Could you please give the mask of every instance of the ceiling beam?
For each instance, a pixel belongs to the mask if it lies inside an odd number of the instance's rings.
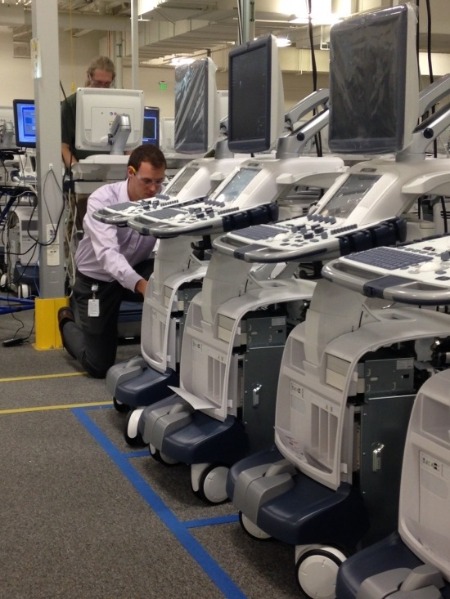
[[[88,15],[63,13],[59,13],[58,18],[58,24],[59,28],[68,29],[79,29],[103,31],[119,31],[124,32],[130,30],[131,26],[131,22],[129,17],[109,15]],[[17,26],[27,25],[31,27],[31,12],[27,11],[20,7],[5,5],[0,5],[0,21],[3,26],[19,27]]]

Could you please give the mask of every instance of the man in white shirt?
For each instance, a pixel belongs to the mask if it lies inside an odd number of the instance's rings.
[[[58,313],[58,322],[64,347],[72,357],[78,360],[88,373],[95,378],[104,378],[109,368],[114,364],[117,350],[117,328],[121,301],[125,299],[143,300],[150,275],[153,269],[152,251],[155,244],[154,237],[141,235],[131,228],[105,224],[94,219],[93,213],[102,208],[129,201],[134,201],[155,196],[161,190],[165,177],[166,161],[162,152],[153,145],[142,145],[135,149],[129,157],[126,180],[105,185],[93,192],[89,198],[87,212],[83,222],[84,236],[80,242],[75,256],[76,274],[72,300],[77,319],[70,308],[61,308]]]

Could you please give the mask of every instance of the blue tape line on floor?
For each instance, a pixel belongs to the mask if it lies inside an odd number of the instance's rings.
[[[131,464],[128,457],[121,453],[108,438],[89,417],[85,408],[74,408],[73,412],[78,419],[112,460],[115,464],[167,527],[180,543],[197,562],[214,583],[226,597],[234,599],[245,599],[246,597],[236,585],[202,546],[199,542],[195,540],[189,532],[185,524],[179,521],[145,480],[134,468]]]
[[[191,528],[207,526],[225,524],[237,522],[239,519],[237,515],[233,514],[232,515],[222,516],[215,517],[189,521],[184,521],[184,527]]]
[[[148,449],[146,450],[139,450],[127,452],[123,453],[122,455],[126,456],[128,459],[132,458],[136,458],[145,457],[149,458],[150,456]]]

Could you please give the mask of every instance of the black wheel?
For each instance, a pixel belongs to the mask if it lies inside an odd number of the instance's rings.
[[[126,420],[125,428],[124,433],[124,437],[128,445],[132,447],[144,447],[145,444],[140,433],[138,429],[138,423],[143,410],[139,409],[129,411]]]
[[[199,480],[199,490],[194,492],[199,498],[208,503],[216,505],[221,504],[229,500],[226,490],[226,483],[229,470],[228,466],[218,465],[209,465],[201,474]]]
[[[247,535],[254,539],[261,541],[266,541],[272,539],[271,535],[267,534],[240,511],[239,514],[239,521],[241,526]]]
[[[130,406],[119,401],[114,397],[113,398],[113,404],[116,410],[120,413],[127,413],[131,410]]]
[[[160,463],[167,466],[171,466],[175,465],[179,463],[160,451],[150,444],[149,447],[149,452],[152,458],[153,458]]]
[[[308,550],[300,556],[296,563],[295,568],[297,583],[302,593],[309,599],[334,599],[336,582],[338,571],[340,566],[346,558],[344,554],[336,548],[330,547],[323,547],[321,548]]]

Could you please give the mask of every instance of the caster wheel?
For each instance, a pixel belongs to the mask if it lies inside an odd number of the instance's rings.
[[[297,583],[302,593],[307,597],[311,599],[334,599],[336,582],[339,567],[347,557],[342,552],[332,547],[325,547],[318,549],[311,549],[300,556],[295,565]]]
[[[18,286],[17,293],[19,298],[23,298],[25,299],[29,298],[30,294],[30,289],[28,285],[26,284],[21,284],[19,285]]]
[[[113,404],[116,410],[121,413],[127,413],[130,411],[130,407],[127,405],[119,401],[114,397],[113,398]]]
[[[144,447],[146,443],[144,443],[141,435],[138,429],[139,420],[143,411],[142,409],[134,409],[136,410],[129,411],[126,420],[124,435],[125,440],[129,446],[134,447]]]
[[[157,461],[162,464],[168,466],[172,466],[177,464],[180,463],[161,452],[152,445],[150,443],[149,448],[149,452],[151,456],[152,457]]]
[[[239,521],[244,531],[252,538],[258,540],[268,540],[272,537],[266,533],[241,512],[239,512]]]
[[[225,466],[210,465],[201,473],[199,481],[199,490],[194,492],[199,498],[208,503],[217,505],[228,501],[228,496],[226,492],[226,484],[229,468]]]

